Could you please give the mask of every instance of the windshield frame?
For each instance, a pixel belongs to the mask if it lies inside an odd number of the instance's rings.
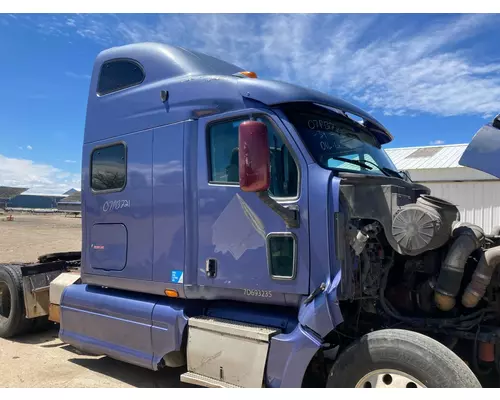
[[[335,110],[325,106],[317,105],[313,103],[293,103],[280,106],[281,111],[296,132],[304,147],[314,162],[324,169],[330,170],[336,173],[351,173],[372,176],[388,176],[403,179],[399,171],[382,146],[373,133],[361,123],[351,118],[340,110]],[[352,134],[362,145],[362,147],[368,150],[373,149],[378,157],[373,157],[372,153],[365,151],[365,155],[369,155],[373,161],[364,160],[359,157],[354,159],[354,163],[365,163],[373,169],[364,169],[339,168],[339,166],[330,166],[318,157],[329,153],[320,154],[312,148],[310,140],[307,140],[305,136],[309,134],[316,129],[309,126],[305,129],[299,125],[299,121],[303,124],[305,115],[314,116],[317,120],[322,119],[332,125],[336,122],[340,125],[345,125],[354,130]],[[315,131],[321,134],[333,133],[339,137],[343,134],[326,129],[318,129]],[[334,157],[342,157],[349,158],[344,153],[340,152],[336,153],[332,152],[330,155]]]

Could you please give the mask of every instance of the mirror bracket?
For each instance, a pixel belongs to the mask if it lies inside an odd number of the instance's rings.
[[[280,204],[270,197],[267,191],[257,192],[257,195],[261,201],[262,201],[283,219],[288,228],[299,228],[300,224],[298,207],[294,206],[286,207]]]

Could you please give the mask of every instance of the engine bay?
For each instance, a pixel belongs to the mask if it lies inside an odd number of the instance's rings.
[[[500,262],[500,227],[486,234],[479,226],[460,221],[460,214],[456,206],[444,200],[432,196],[425,186],[387,177],[374,177],[356,174],[342,174],[340,207],[345,240],[336,244],[344,247],[343,272],[343,284],[341,300],[345,321],[339,333],[345,337],[355,337],[366,333],[376,326],[381,328],[398,327],[432,335],[469,361],[478,374],[500,373],[500,346],[495,346],[500,333],[500,275],[496,267]]]

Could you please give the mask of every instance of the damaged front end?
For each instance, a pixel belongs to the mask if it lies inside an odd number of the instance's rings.
[[[341,180],[340,189],[341,227],[337,226],[336,234],[345,233],[343,238],[337,240],[338,253],[346,254],[343,261],[341,289],[339,295],[341,309],[344,321],[328,339],[343,341],[360,336],[372,330],[396,326],[426,333],[445,343],[458,354],[471,361],[476,373],[500,369],[500,352],[495,344],[500,340],[500,267],[500,227],[488,233],[478,226],[462,221],[456,205],[431,195],[427,187],[394,177],[342,172],[338,174]],[[500,121],[498,116],[493,123],[485,126],[477,133],[461,159],[460,164],[500,177],[498,158],[500,151]]]

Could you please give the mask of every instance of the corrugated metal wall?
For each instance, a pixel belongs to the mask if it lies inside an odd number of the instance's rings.
[[[468,182],[419,182],[430,188],[432,195],[445,199],[457,205],[461,214],[461,220],[473,223],[483,228],[485,233],[489,233],[494,225],[500,225],[500,182],[496,181],[483,181],[477,182],[472,181]]]

